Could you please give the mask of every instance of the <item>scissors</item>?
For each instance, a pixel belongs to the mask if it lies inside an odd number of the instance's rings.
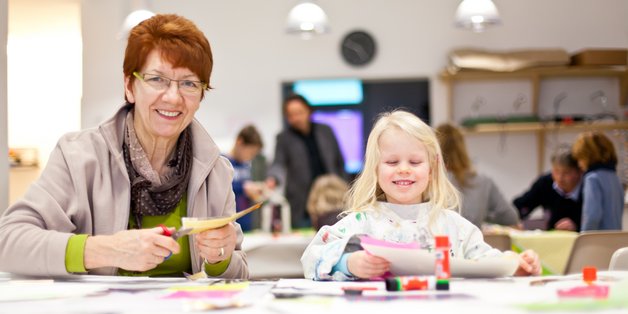
[[[183,236],[187,235],[194,229],[192,228],[181,228],[175,232],[173,234],[168,228],[168,227],[163,224],[159,224],[158,226],[162,228],[163,234],[162,232],[163,235],[172,237],[175,241],[179,238]],[[170,253],[164,260],[164,261],[169,259],[172,255],[172,251]]]

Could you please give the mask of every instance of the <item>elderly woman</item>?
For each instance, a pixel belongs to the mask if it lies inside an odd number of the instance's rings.
[[[234,214],[235,204],[231,184],[233,170],[202,126],[194,118],[209,83],[213,63],[211,50],[205,35],[190,21],[177,15],[158,15],[137,25],[129,35],[123,67],[126,104],[110,119],[97,128],[63,136],[54,150],[42,175],[29,189],[23,199],[8,207],[0,221],[0,270],[19,274],[51,276],[61,276],[71,273],[85,273],[107,275],[181,276],[183,272],[205,271],[208,275],[230,278],[247,278],[248,272],[244,254],[241,250],[242,233],[238,224],[232,224],[175,240],[165,235],[181,227],[181,217],[205,217]],[[170,226],[167,231],[160,224]]]

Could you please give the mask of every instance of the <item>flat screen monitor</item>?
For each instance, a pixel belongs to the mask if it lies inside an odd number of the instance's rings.
[[[356,174],[361,170],[364,162],[363,157],[363,115],[360,110],[342,109],[340,110],[328,111],[318,110],[313,112],[312,117],[312,121],[330,126],[334,133],[338,142],[345,161],[345,172],[352,174]]]

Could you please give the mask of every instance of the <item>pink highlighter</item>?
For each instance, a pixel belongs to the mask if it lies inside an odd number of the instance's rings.
[[[557,291],[559,298],[587,298],[604,299],[608,297],[609,287],[605,285],[598,285],[594,283],[597,279],[597,270],[595,267],[585,266],[582,271],[583,281],[587,284],[584,286],[579,286],[571,288],[564,289],[560,289]]]

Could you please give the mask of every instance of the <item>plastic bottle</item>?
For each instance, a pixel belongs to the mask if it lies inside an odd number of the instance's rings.
[[[434,290],[436,287],[436,278],[433,276],[401,276],[399,277],[390,277],[385,279],[386,289],[388,291],[398,291],[421,290]]]
[[[435,262],[436,290],[449,290],[450,267],[449,262],[449,241],[448,236],[435,236],[435,251],[436,255]]]

